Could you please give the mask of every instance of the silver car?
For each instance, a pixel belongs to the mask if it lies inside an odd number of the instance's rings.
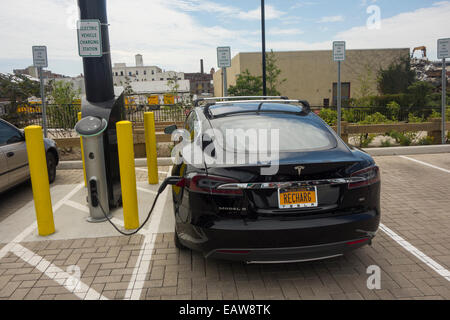
[[[23,131],[22,131],[11,124],[1,119],[0,120],[0,193],[29,179],[30,175],[28,161],[25,138]],[[50,183],[54,182],[56,175],[56,168],[59,161],[59,157],[55,142],[50,139],[44,139],[44,143],[46,152],[47,163],[49,179]]]

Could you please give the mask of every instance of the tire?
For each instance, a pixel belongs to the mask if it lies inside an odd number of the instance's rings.
[[[53,152],[49,151],[46,155],[47,161],[47,167],[48,171],[49,183],[51,184],[55,181],[56,177],[56,158]]]
[[[180,241],[177,233],[175,229],[174,238],[175,247],[181,250],[185,250],[186,248]]]

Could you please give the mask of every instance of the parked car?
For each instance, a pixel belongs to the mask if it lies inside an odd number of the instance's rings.
[[[258,100],[250,100],[246,97],[202,99],[186,118],[185,127],[191,138],[198,137],[196,144],[204,149],[209,148],[212,157],[226,152],[236,155],[243,153],[248,155],[250,151],[237,144],[232,148],[217,137],[206,132],[215,129],[225,137],[227,129],[279,129],[279,168],[276,174],[262,175],[260,170],[269,164],[262,162],[239,164],[212,164],[202,160],[200,165],[194,164],[181,152],[175,156],[178,163],[173,168],[172,175],[183,177],[182,181],[172,189],[175,218],[175,243],[178,248],[188,248],[202,252],[205,257],[254,263],[273,263],[309,261],[337,257],[357,248],[370,244],[378,229],[380,221],[380,172],[371,156],[360,150],[349,146],[320,118],[311,111],[306,101],[262,97]],[[176,127],[166,127],[166,133],[171,133]]]
[[[28,163],[28,157],[26,147],[25,137],[23,131],[0,118],[0,192],[5,191],[29,179],[30,175]],[[53,140],[44,138],[44,140],[47,162],[47,166],[49,178],[49,182],[53,183],[56,178],[56,169],[59,161],[59,157],[55,142]]]

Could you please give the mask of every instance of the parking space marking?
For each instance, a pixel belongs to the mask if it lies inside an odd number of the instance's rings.
[[[21,242],[30,234],[37,228],[37,224],[38,223],[34,222],[26,228],[10,242],[3,247],[0,251],[0,260],[14,248],[17,244]],[[84,187],[84,183],[78,185],[70,192],[60,200],[53,206],[53,213],[54,213],[62,206],[74,195],[83,187]]]
[[[157,192],[155,191],[146,189],[141,187],[137,187],[137,190],[147,193],[154,194],[152,195],[157,195]]]
[[[448,281],[450,281],[450,271],[444,267],[415,247],[410,243],[396,233],[384,225],[380,223],[380,229],[400,245],[409,252],[415,256],[436,272],[443,277]]]
[[[142,168],[135,168],[137,171],[148,172],[148,169]],[[163,174],[168,175],[170,171],[167,172],[163,171],[158,171],[159,174]]]
[[[161,196],[160,200],[155,206],[153,216],[149,222],[149,227],[145,230],[143,243],[140,249],[138,258],[135,265],[124,299],[129,300],[139,300],[142,293],[143,286],[149,270],[159,226],[160,226],[165,204],[169,194],[168,189],[166,189]],[[171,172],[172,168],[171,168],[166,172],[167,176]]]
[[[50,262],[26,248],[20,245],[16,245],[11,251],[22,260],[40,271],[48,277],[81,299],[85,299],[88,292],[90,291],[89,298],[96,297],[103,300],[107,299],[84,283],[79,279],[77,279]]]
[[[401,158],[409,160],[425,166],[432,168],[448,173],[450,173],[450,170],[445,169],[422,161],[418,160],[405,156],[400,156]]]
[[[74,208],[86,213],[89,213],[89,207],[86,207],[88,206],[76,202],[71,200],[68,200],[64,203],[67,205]]]

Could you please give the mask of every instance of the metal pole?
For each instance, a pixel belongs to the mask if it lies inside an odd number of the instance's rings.
[[[443,58],[442,77],[442,144],[446,144],[446,133],[445,135],[446,129],[446,87],[447,83],[446,70],[446,60],[447,59]]]
[[[42,114],[43,124],[44,137],[47,138],[47,122],[46,107],[45,92],[44,77],[43,72],[43,68],[39,66],[40,87],[41,99]]]
[[[341,135],[341,110],[341,101],[342,97],[341,96],[341,61],[338,61],[338,75],[337,94],[337,132],[340,137]]]
[[[223,89],[224,97],[227,97],[228,96],[227,85],[227,68],[223,68]]]
[[[265,30],[265,1],[261,0],[261,5],[262,35],[262,71],[263,91],[263,96],[267,96],[267,92],[266,73],[266,51]]]

